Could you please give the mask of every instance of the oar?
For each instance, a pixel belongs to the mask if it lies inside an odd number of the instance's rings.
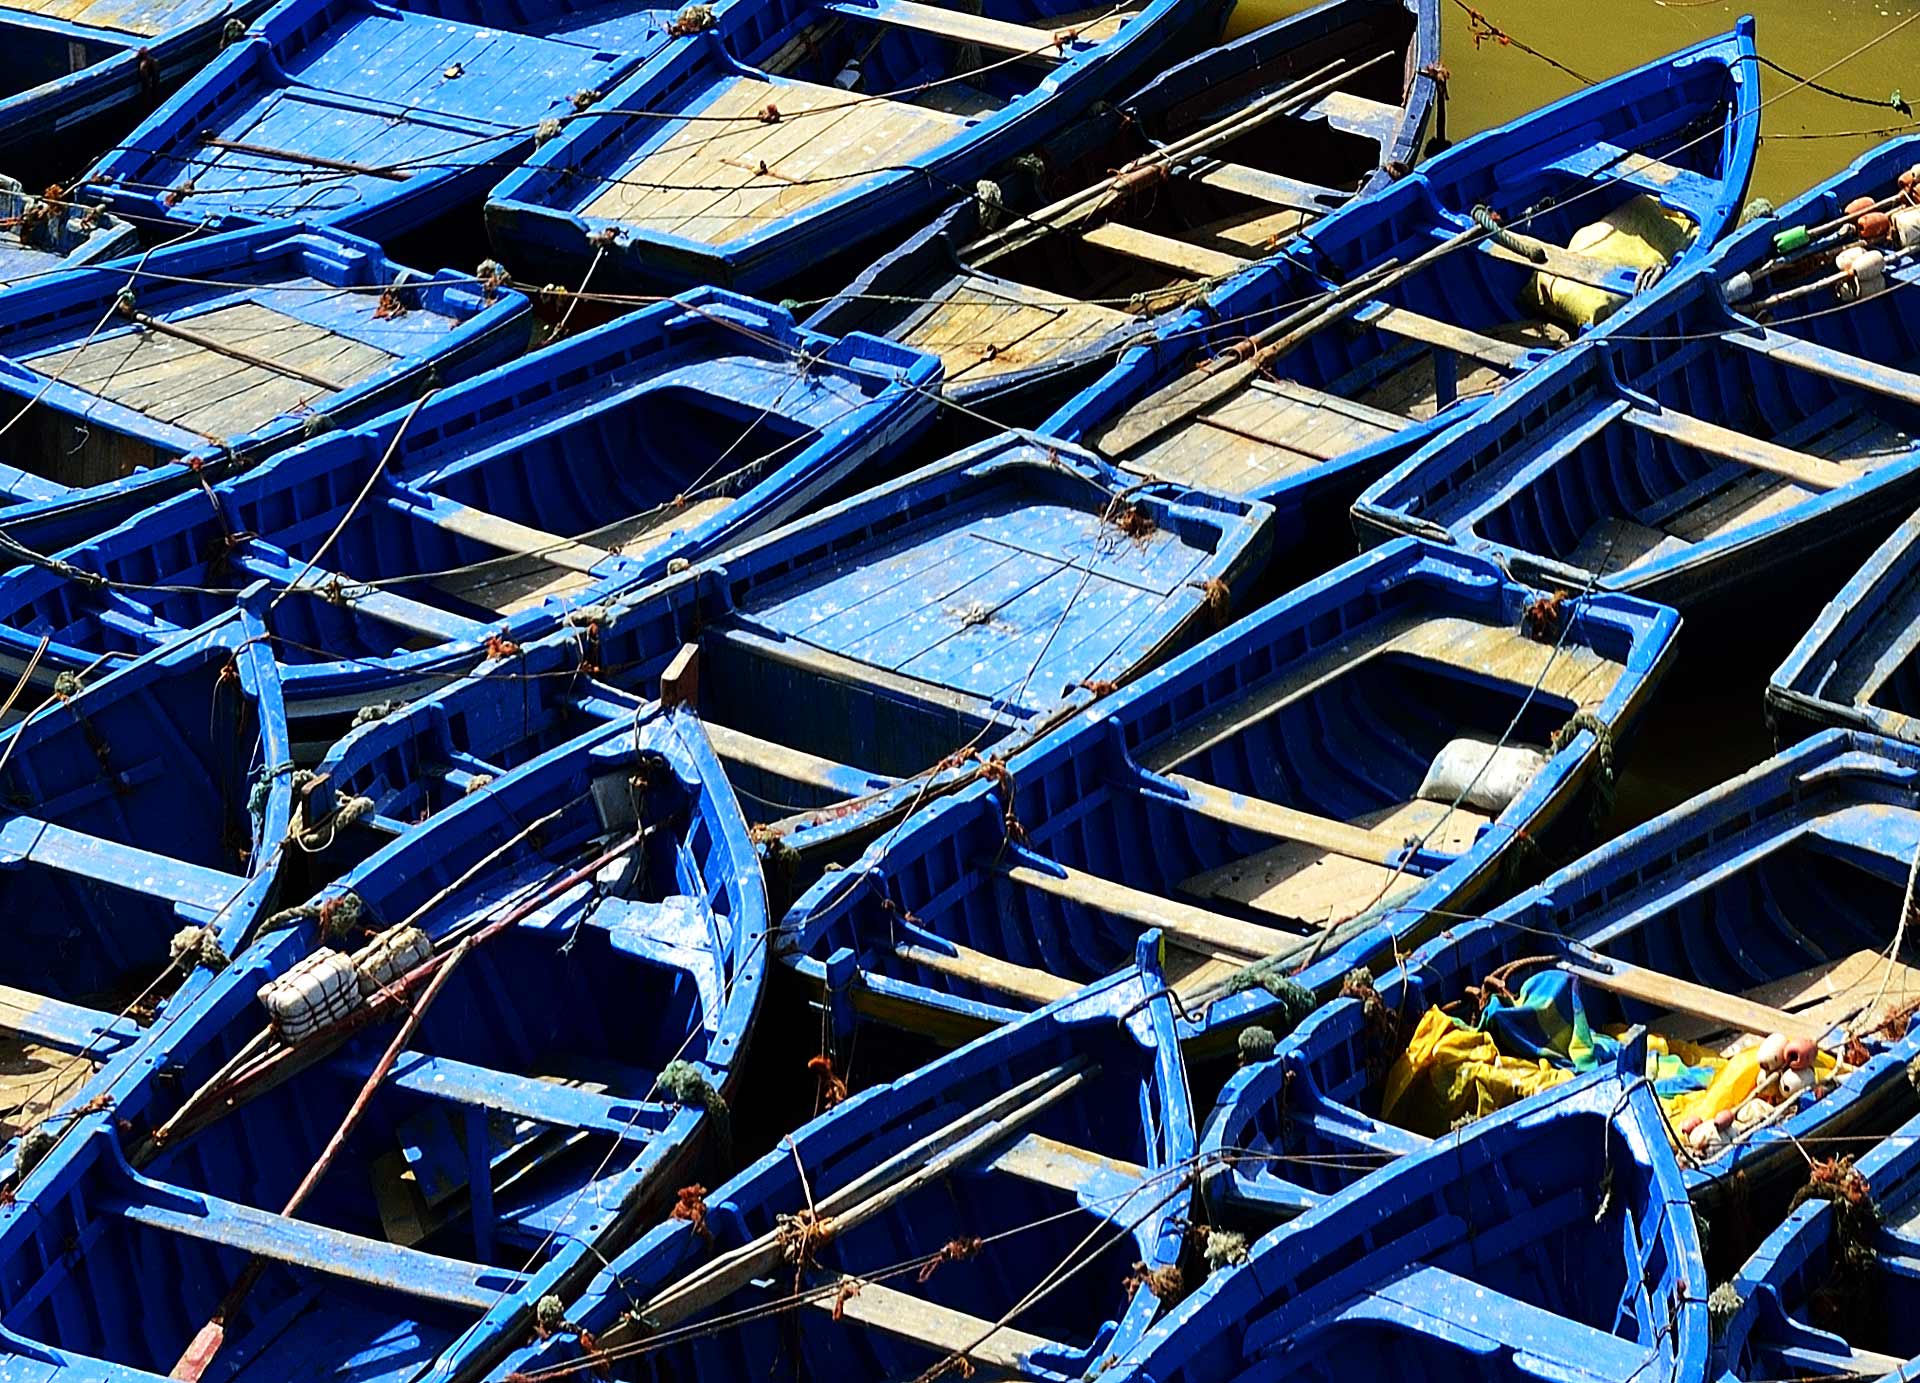
[[[1063,228],[1076,215],[1090,214],[1101,198],[1149,170],[1198,156],[1305,105],[1309,105],[1391,55],[1384,52],[1344,70],[1337,62],[1328,64],[1278,92],[1263,97],[1211,125],[1173,141],[1130,162],[1126,167],[1098,182],[1072,192],[1045,207],[1020,217],[1018,224],[980,238],[960,250],[962,260],[977,267]]]
[[[813,1206],[817,1223],[832,1218],[834,1232],[844,1232],[876,1216],[920,1188],[985,1155],[1082,1084],[1090,1074],[1083,1059],[1075,1059],[1015,1085],[979,1109],[967,1113],[902,1150]],[[652,1299],[636,1314],[651,1330],[658,1331],[716,1304],[779,1266],[784,1252],[777,1232],[769,1232],[719,1257]],[[618,1343],[625,1322],[599,1337],[602,1349]]]
[[[1404,265],[1392,258],[1324,293],[1301,309],[1250,337],[1251,353],[1227,368],[1203,366],[1174,380],[1120,417],[1091,441],[1094,448],[1110,458],[1120,458],[1242,386],[1261,369],[1321,331],[1358,311],[1371,299],[1487,231],[1475,225],[1459,231]]]
[[[280,1217],[292,1219],[324,1176],[364,1116],[372,1097],[415,1035],[419,1025],[449,976],[480,938],[472,935],[450,952],[434,972],[431,981],[369,1076],[318,1159],[314,1162],[281,1210]],[[167,1377],[198,1383],[225,1342],[225,1324],[242,1305],[264,1270],[264,1261],[257,1254],[250,1257],[209,1320],[197,1332]]]

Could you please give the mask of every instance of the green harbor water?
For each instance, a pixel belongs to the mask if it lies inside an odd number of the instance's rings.
[[[1870,43],[1874,45],[1821,78],[1823,85],[1883,101],[1899,89],[1909,102],[1920,102],[1920,21],[1881,43],[1872,42],[1920,9],[1920,0],[1753,0],[1747,4],[1689,0],[1470,0],[1492,25],[1591,79],[1601,79],[1730,28],[1743,12],[1755,14],[1759,53],[1804,77]],[[1895,110],[1839,100],[1796,85],[1777,71],[1763,70],[1762,142],[1751,192],[1781,202],[1911,123]],[[1485,38],[1476,48],[1472,21],[1455,0],[1443,0],[1443,60],[1450,71],[1449,134],[1455,139],[1515,117],[1578,88],[1578,81],[1519,48]],[[1872,131],[1849,138],[1830,136],[1847,131]]]

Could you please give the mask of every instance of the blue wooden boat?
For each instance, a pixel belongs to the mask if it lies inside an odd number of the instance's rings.
[[[1562,607],[1567,623],[1542,644],[1521,630],[1537,592],[1506,582],[1491,564],[1411,541],[1370,553],[1241,620],[1009,760],[1004,771],[928,810],[874,844],[855,866],[824,876],[788,913],[780,942],[784,959],[827,994],[834,1023],[844,1030],[860,1014],[945,1034],[1009,1019],[1119,965],[1144,925],[1163,929],[1187,1034],[1225,1039],[1250,1022],[1282,1026],[1356,966],[1379,966],[1444,926],[1500,878],[1524,840],[1552,844],[1556,820],[1581,834],[1573,806],[1591,788],[1669,662],[1677,623],[1671,611],[1607,598]]]
[[[1721,1383],[1748,1383],[1787,1378],[1901,1378],[1913,1374],[1920,1351],[1912,1309],[1914,1281],[1920,1265],[1920,1120],[1916,1118],[1877,1144],[1825,1157],[1810,1171],[1805,1195],[1717,1295],[1716,1307],[1723,1313],[1709,1377]],[[1863,1194],[1865,1216],[1854,1210]]]
[[[1577,323],[1633,295],[1653,273],[1610,260],[1665,264],[1668,279],[1695,265],[1735,222],[1754,157],[1760,93],[1750,20],[1735,29],[1461,142],[1411,175],[1310,226],[1293,244],[1173,318],[1042,424],[1042,431],[1084,443],[1132,471],[1233,489],[1276,504],[1284,541],[1329,530],[1366,485],[1484,398],[1537,367],[1578,332]]]
[[[14,539],[49,552],[110,526],[145,504],[302,438],[348,423],[511,358],[524,348],[530,323],[525,297],[448,273],[427,277],[392,263],[374,244],[329,230],[267,225],[162,249],[132,263],[81,267],[8,290],[9,310],[0,322],[0,403],[10,464],[0,469],[0,523]]]
[[[573,1290],[602,1262],[598,1246],[665,1210],[705,1137],[727,1117],[724,1095],[761,995],[767,913],[759,873],[738,809],[695,722],[675,712],[601,728],[526,765],[367,859],[310,904],[283,915],[181,1017],[151,1038],[109,1091],[112,1108],[81,1118],[0,1213],[0,1261],[7,1263],[3,1339],[16,1377],[402,1380],[426,1371],[471,1377],[532,1328],[540,1296]],[[329,825],[295,823],[301,845]]]
[[[59,198],[28,194],[17,179],[0,176],[0,286],[12,287],[70,266],[110,259],[138,250],[137,228],[97,206],[80,206]]]
[[[870,330],[936,352],[946,367],[945,395],[1012,421],[1056,406],[1162,316],[1192,302],[1310,222],[1411,168],[1433,107],[1439,36],[1438,0],[1328,0],[1180,63],[1131,96],[1085,117],[1038,152],[1045,174],[1035,178],[1030,159],[997,174],[995,207],[969,195],[869,268],[807,321],[822,331]]]
[[[0,80],[0,165],[30,177],[35,187],[68,177],[97,155],[100,146],[122,137],[132,125],[266,7],[266,0],[88,0],[53,7],[18,0],[0,11],[0,41],[9,57],[5,77]]]
[[[1858,196],[1912,200],[1899,180],[1920,165],[1920,137],[1887,144],[1732,238],[1692,280],[1609,322],[1586,350],[1563,359],[1405,462],[1367,491],[1353,510],[1363,538],[1408,531],[1493,551],[1531,579],[1570,588],[1626,589],[1682,606],[1755,589],[1790,563],[1798,571],[1827,552],[1882,535],[1920,499],[1920,409],[1920,316],[1911,293],[1874,291],[1872,284],[1907,285],[1920,278],[1913,251],[1888,257],[1859,244],[1858,223],[1841,209]],[[1882,266],[1864,286],[1829,268],[1849,248],[1871,253]],[[1836,218],[1841,224],[1783,259],[1775,249]],[[1907,206],[1913,233],[1920,245],[1920,207]]]
[[[1227,584],[1258,564],[1264,552],[1265,507],[1182,488],[1139,485],[1072,449],[1009,433],[663,580],[613,606],[577,609],[562,632],[485,662],[479,675],[453,687],[420,669],[409,684],[343,660],[293,702],[305,735],[323,742],[380,699],[432,693],[340,744],[323,771],[374,800],[383,816],[404,823],[582,724],[626,721],[655,698],[695,706],[759,837],[779,858],[841,846],[982,772],[982,755],[1005,752],[1079,712],[1100,693],[1190,642],[1214,621]],[[300,688],[303,667],[286,670]]]
[[[109,676],[66,677],[58,694],[5,709],[26,711],[0,739],[0,874],[12,944],[0,980],[0,1053],[4,1053],[5,1134],[25,1135],[36,1156],[69,1121],[56,1112],[83,1104],[102,1087],[96,1072],[140,1042],[144,1026],[189,1004],[256,927],[279,872],[289,818],[290,754],[275,665],[259,640],[259,620],[245,604]]]
[[[405,0],[283,0],[93,167],[85,184],[131,216],[230,227],[281,218],[334,225],[382,241],[477,199],[533,147],[540,122],[569,117],[670,42],[663,11],[602,0]]]
[[[835,341],[795,329],[785,313],[721,291],[702,290],[598,328],[370,421],[293,448],[207,490],[189,489],[64,552],[58,569],[24,564],[0,579],[0,665],[22,666],[46,638],[37,676],[49,684],[59,670],[130,656],[175,637],[256,580],[280,591],[264,615],[295,711],[342,676],[374,692],[380,680],[456,671],[497,648],[555,632],[575,609],[605,603],[680,565],[779,525],[886,455],[928,420],[939,366],[929,357],[871,337]]]
[[[1541,1098],[1527,1091],[1580,1064],[1566,1036],[1580,1020],[1600,1060],[1610,1024],[1641,1023],[1665,1041],[1695,1044],[1690,1073],[1662,1067],[1662,1095],[1674,1099],[1676,1130],[1692,1112],[1737,1099],[1733,1129],[1701,1135],[1684,1149],[1685,1177],[1698,1202],[1723,1204],[1730,1195],[1759,1197],[1782,1176],[1805,1173],[1796,1142],[1885,1132],[1914,1104],[1906,1066],[1920,1048],[1909,1021],[1920,987],[1912,947],[1889,959],[1911,862],[1920,843],[1920,751],[1889,741],[1833,730],[1610,842],[1480,920],[1454,920],[1445,934],[1316,1013],[1280,1043],[1273,1059],[1243,1068],[1223,1094],[1205,1146],[1248,1150],[1250,1157],[1214,1184],[1212,1194],[1287,1214],[1355,1185],[1381,1162],[1425,1153],[1455,1120],[1512,1104],[1523,1111]],[[1851,1066],[1792,1091],[1768,1082],[1755,1045],[1759,1028],[1810,1040]],[[1696,1072],[1724,1059],[1724,1082],[1704,1100]],[[1773,1105],[1760,1123],[1744,1108],[1751,1097]]]
[[[1920,662],[1916,662],[1916,629],[1920,629],[1916,576],[1920,574],[1920,514],[1901,523],[1825,608],[1769,680],[1766,692],[1767,715],[1777,739],[1784,745],[1827,725],[1860,729],[1910,742],[1920,741],[1920,728],[1911,719],[1920,708]]]
[[[1557,1090],[1536,1109],[1510,1111],[1460,1132],[1358,1184],[1353,1195],[1330,1198],[1256,1243],[1240,1267],[1215,1273],[1129,1356],[1102,1375],[1119,1383],[1245,1383],[1275,1379],[1489,1380],[1630,1383],[1703,1378],[1711,1332],[1701,1242],[1655,1100],[1644,1081],[1606,1070]]]
[[[687,35],[608,92],[602,110],[572,123],[493,189],[485,207],[489,234],[505,261],[520,274],[674,289],[699,282],[763,291],[865,248],[944,203],[998,165],[1051,136],[1098,99],[1131,86],[1165,50],[1213,41],[1226,7],[1223,0],[1146,0],[1134,10],[1077,7],[1077,0],[993,0],[978,10],[906,0],[735,0],[717,7],[691,4],[674,22]]]
[[[566,1325],[504,1361],[517,1375],[535,1378],[593,1372],[621,1383],[664,1377],[891,1380],[979,1368],[1045,1383],[1095,1377],[1138,1340],[1177,1283],[1192,1193],[1192,1115],[1171,1017],[1148,938],[1137,965],[893,1082],[873,1084],[805,1126],[705,1199],[700,1217],[667,1220],[620,1254],[564,1312]]]

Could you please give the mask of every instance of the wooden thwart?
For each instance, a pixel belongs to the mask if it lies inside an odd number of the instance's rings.
[[[1841,488],[1858,479],[1859,473],[1844,465],[1724,427],[1666,408],[1652,410],[1633,406],[1622,415],[1622,421],[1640,430],[1664,437],[1700,451],[1777,475],[1808,489],[1822,493]]]
[[[1734,331],[1721,338],[1729,343],[1777,360],[1791,367],[1910,405],[1920,397],[1920,375],[1833,349],[1823,345],[1769,329],[1756,332]]]
[[[1033,1352],[1056,1348],[1053,1341],[1010,1326],[1001,1325],[876,1282],[831,1273],[823,1277],[822,1285],[835,1289],[809,1297],[810,1306],[834,1312],[840,1320],[882,1331],[941,1352],[963,1355],[971,1364],[1020,1377],[1041,1377],[1041,1371],[1023,1365],[1023,1357]]]
[[[856,0],[832,0],[824,7],[844,18],[875,21],[891,26],[911,29],[997,52],[1021,54],[1058,61],[1071,40],[1067,35],[913,0],[872,0],[871,4]]]
[[[1214,189],[1318,216],[1327,214],[1343,205],[1353,197],[1350,193],[1232,162],[1220,161],[1194,176],[1193,181]]]
[[[1229,825],[1312,846],[1332,854],[1389,866],[1403,848],[1403,841],[1390,835],[1247,795],[1231,792],[1182,774],[1166,774],[1167,780],[1187,792],[1189,805],[1198,812]]]
[[[1081,237],[1083,243],[1139,261],[1203,278],[1224,277],[1238,272],[1252,262],[1242,257],[1211,249],[1116,222],[1109,222],[1084,232]]]
[[[903,942],[895,946],[894,953],[902,961],[1037,1005],[1043,1005],[1076,993],[1079,986],[1041,970],[1009,961],[972,948],[951,943],[952,955],[928,945]]]
[[[1504,371],[1516,371],[1524,364],[1529,353],[1525,348],[1403,308],[1387,306],[1375,311],[1363,311],[1357,319],[1365,325],[1487,364]]]
[[[1215,913],[1209,910],[1122,885],[1076,869],[1063,868],[1060,874],[1028,865],[1002,865],[998,870],[1011,882],[1121,918],[1145,928],[1159,928],[1173,942],[1221,958],[1262,959],[1296,939],[1289,934]]]
[[[1558,968],[1583,984],[1670,1010],[1711,1020],[1723,1027],[1763,1035],[1777,1033],[1818,1039],[1823,1032],[1800,1016],[1736,995],[1732,995],[1686,980],[1620,962],[1609,962],[1611,970],[1561,961]]]

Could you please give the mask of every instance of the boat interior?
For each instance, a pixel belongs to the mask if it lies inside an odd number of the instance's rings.
[[[646,1192],[685,1150],[702,1115],[661,1088],[670,1061],[693,1062],[711,1084],[723,1082],[742,1024],[731,1020],[736,933],[756,912],[672,741],[626,728],[533,767],[501,798],[476,799],[355,870],[309,919],[254,946],[161,1045],[152,1070],[127,1074],[114,1089],[114,1120],[78,1127],[87,1144],[63,1163],[47,1214],[1,1245],[0,1302],[9,1346],[30,1360],[102,1361],[165,1375],[217,1312],[226,1326],[219,1376],[243,1380],[325,1376],[364,1380],[409,1378],[493,1312],[524,1311]],[[374,1086],[401,1007],[362,1023],[381,1001],[368,957],[405,923],[435,939],[444,965],[431,991],[415,990],[405,1049]],[[303,991],[319,1026],[300,1029],[260,991],[270,981],[296,990],[308,967],[350,949],[355,1008],[342,1018],[331,992],[310,976]],[[294,1215],[283,1210],[364,1091],[373,1093],[357,1126]],[[639,849],[576,874],[640,831]]]
[[[1250,1080],[1213,1136],[1230,1145],[1268,1148],[1286,1158],[1250,1167],[1232,1179],[1236,1198],[1286,1213],[1352,1184],[1385,1161],[1420,1150],[1449,1129],[1438,1103],[1416,1083],[1383,1118],[1388,1077],[1416,1023],[1435,1006],[1470,1024],[1479,1012],[1468,986],[1486,986],[1490,974],[1513,991],[1543,966],[1571,975],[1592,1028],[1616,1031],[1637,1023],[1657,1035],[1733,1055],[1773,1032],[1822,1038],[1839,1024],[1859,1035],[1878,1067],[1911,1054],[1904,1018],[1886,1032],[1876,1026],[1886,1013],[1903,1014],[1920,995],[1920,949],[1889,956],[1920,819],[1897,789],[1841,768],[1832,787],[1798,792],[1795,775],[1817,781],[1824,765],[1809,760],[1777,772],[1763,802],[1672,824],[1654,838],[1615,853],[1548,895],[1532,895],[1416,954],[1377,982],[1388,1023],[1361,998],[1341,998],[1303,1025],[1268,1076]],[[1850,1075],[1825,1100],[1840,1100]]]

